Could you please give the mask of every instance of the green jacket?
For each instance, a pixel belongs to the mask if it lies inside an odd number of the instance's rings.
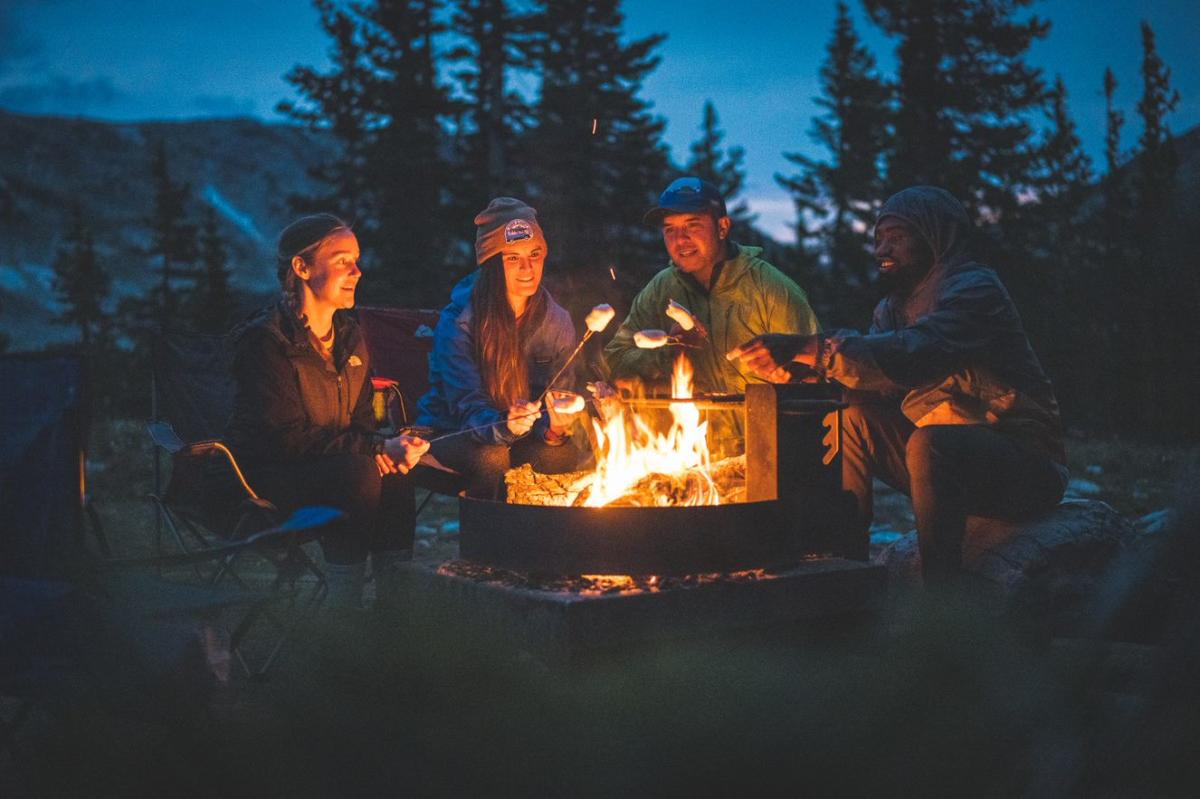
[[[699,393],[744,393],[746,383],[763,381],[725,358],[725,353],[755,336],[769,332],[815,334],[821,329],[801,287],[758,255],[762,248],[731,244],[737,254],[722,264],[713,287],[708,291],[672,264],[658,273],[635,298],[629,313],[604,353],[613,378],[639,377],[646,381],[666,380],[678,348],[637,349],[632,335],[642,329],[670,329],[672,321],[665,313],[669,298],[678,301],[706,326],[710,339],[702,349],[686,349],[695,370],[694,382]]]

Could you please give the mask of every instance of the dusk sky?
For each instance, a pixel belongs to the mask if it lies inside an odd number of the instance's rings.
[[[302,0],[179,2],[172,0],[0,0],[0,109],[124,120],[243,115],[278,120],[273,107],[292,92],[282,77],[295,63],[326,65],[328,45],[311,4]],[[792,171],[781,153],[795,151],[821,155],[809,136],[820,67],[833,23],[834,1],[794,2],[695,0],[684,4],[649,0],[626,0],[628,36],[667,33],[660,66],[645,83],[643,94],[668,121],[667,139],[678,162],[686,159],[688,144],[696,138],[703,100],[713,99],[730,143],[747,149],[748,198],[763,227],[781,238],[790,238],[791,202],[772,180],[775,173]],[[1148,20],[1158,35],[1159,50],[1183,99],[1168,124],[1176,134],[1200,123],[1200,60],[1195,57],[1195,41],[1200,29],[1200,4],[1193,0],[1043,0],[1033,10],[1052,22],[1051,34],[1033,48],[1030,60],[1050,77],[1061,73],[1068,87],[1070,107],[1090,155],[1100,159],[1104,123],[1101,75],[1111,65],[1120,83],[1116,99],[1128,118],[1122,144],[1132,148],[1140,131],[1134,110],[1140,91],[1140,19]],[[893,44],[867,22],[857,2],[850,3],[859,31],[886,71],[891,67]]]

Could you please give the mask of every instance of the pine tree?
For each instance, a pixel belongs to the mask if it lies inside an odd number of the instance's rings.
[[[748,241],[754,234],[751,228],[755,218],[750,212],[746,202],[739,198],[745,187],[744,147],[736,146],[726,148],[722,147],[726,133],[719,128],[719,119],[712,100],[705,100],[700,127],[702,136],[690,145],[690,158],[684,169],[685,174],[697,176],[715,185],[722,192],[733,224],[732,238],[739,241]]]
[[[70,226],[53,265],[54,274],[53,287],[57,298],[63,309],[56,319],[58,323],[78,328],[81,349],[89,355],[107,330],[107,317],[102,306],[109,295],[111,279],[100,263],[96,253],[92,232],[85,223],[81,207],[77,203],[72,209]]]
[[[331,132],[340,145],[339,157],[314,168],[311,175],[330,188],[327,194],[315,196],[290,196],[290,203],[297,212],[329,211],[353,222],[368,219],[374,205],[367,151],[372,131],[382,123],[378,113],[366,101],[367,89],[376,81],[367,62],[358,24],[349,12],[339,7],[331,0],[314,0],[322,28],[332,40],[330,54],[333,64],[329,73],[321,73],[309,66],[297,65],[285,77],[302,97],[301,101],[282,100],[276,107],[279,112],[311,128]]]
[[[1082,148],[1076,125],[1068,112],[1066,87],[1058,76],[1047,96],[1045,111],[1047,125],[1038,149],[1033,183],[1037,199],[1024,240],[1029,244],[1025,256],[1031,268],[1014,272],[1009,287],[1018,300],[1027,331],[1046,370],[1053,379],[1060,404],[1068,418],[1079,418],[1094,403],[1101,386],[1095,378],[1101,366],[1098,360],[1104,349],[1096,345],[1104,339],[1103,315],[1095,312],[1104,299],[1100,288],[1104,283],[1098,264],[1101,254],[1086,223],[1085,203],[1094,195],[1091,161]]]
[[[869,247],[869,233],[884,192],[879,154],[887,148],[890,90],[877,73],[875,59],[859,38],[844,2],[838,2],[834,28],[820,73],[823,94],[815,100],[826,112],[814,120],[811,136],[829,155],[822,162],[797,153],[785,153],[785,157],[803,171],[792,177],[776,176],[777,182],[792,194],[799,212],[809,214],[821,227],[821,249],[828,262],[828,287],[834,302],[832,321],[861,326],[869,316],[874,297],[869,289],[874,281],[873,259]]]
[[[1173,200],[1178,160],[1166,119],[1177,107],[1181,96],[1170,83],[1171,72],[1158,54],[1153,29],[1143,20],[1141,28],[1143,50],[1142,73],[1143,92],[1136,109],[1143,126],[1135,159],[1134,193],[1137,204],[1134,215],[1136,269],[1142,279],[1137,320],[1140,327],[1139,374],[1155,378],[1136,381],[1143,389],[1139,408],[1147,431],[1164,434],[1182,427],[1192,432],[1200,429],[1191,406],[1200,384],[1197,377],[1200,361],[1193,343],[1184,341],[1171,326],[1171,322],[1191,317],[1200,301],[1200,284],[1188,259],[1187,248],[1176,245],[1183,220],[1177,218]]]
[[[301,103],[281,103],[280,110],[317,128],[328,127],[343,144],[342,157],[329,172],[337,208],[354,224],[364,248],[364,262],[372,272],[371,280],[364,284],[368,299],[426,305],[443,299],[447,281],[446,268],[454,223],[447,211],[452,169],[444,143],[445,123],[456,111],[436,67],[434,39],[443,31],[440,0],[378,0],[341,6],[327,0],[316,0],[324,28],[334,41],[333,69],[324,75],[309,67],[296,67],[287,77],[304,97]]]
[[[1035,16],[1022,20],[1015,17],[1034,0],[865,0],[864,5],[874,22],[898,41],[894,145],[888,154],[888,182],[893,190],[916,184],[940,185],[958,197],[981,217],[996,222],[1018,210],[1018,198],[1029,186],[1035,161],[1031,118],[1041,106],[1045,88],[1039,71],[1026,63],[1024,57],[1033,42],[1047,35],[1048,23]]]
[[[200,272],[195,299],[195,326],[198,331],[217,334],[225,332],[232,322],[233,308],[233,297],[229,284],[230,271],[228,265],[228,255],[218,225],[218,218],[212,206],[205,206],[198,244]]]
[[[188,220],[188,206],[190,198],[190,187],[184,183],[176,183],[172,177],[165,142],[160,141],[156,148],[151,167],[154,184],[153,208],[148,220],[151,236],[151,243],[148,253],[157,263],[159,276],[153,295],[154,322],[160,331],[177,323],[176,317],[188,289],[194,284],[196,275],[192,266],[196,253],[196,229]]]
[[[532,124],[532,110],[521,96],[510,88],[510,79],[515,71],[530,68],[530,34],[528,16],[515,13],[509,0],[458,0],[456,13],[452,16],[452,28],[465,39],[463,44],[449,52],[448,58],[464,65],[454,74],[465,92],[464,111],[457,124],[462,145],[459,191],[461,207],[477,210],[493,197],[501,195],[525,196],[527,192],[521,136]]]
[[[620,0],[557,0],[538,3],[535,19],[535,63],[542,76],[535,126],[529,137],[529,149],[538,155],[533,171],[536,193],[534,200],[549,239],[554,268],[567,278],[607,279],[609,266],[616,266],[618,277],[638,288],[663,260],[659,236],[642,223],[642,215],[669,180],[668,159],[661,138],[664,122],[650,114],[648,102],[638,97],[643,79],[660,61],[655,52],[664,36],[654,35],[623,44]]]

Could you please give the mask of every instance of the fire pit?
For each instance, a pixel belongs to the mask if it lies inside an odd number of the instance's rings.
[[[847,526],[849,503],[841,491],[839,444],[841,397],[828,386],[749,385],[746,396],[691,397],[690,373],[677,367],[672,398],[631,400],[632,416],[595,424],[596,470],[567,476],[536,475],[527,466],[509,473],[509,503],[462,497],[460,501],[461,556],[467,560],[515,571],[560,574],[684,575],[792,565],[807,555],[835,553]],[[744,430],[744,454],[712,463],[706,439],[708,421],[701,421],[703,413],[738,417],[725,426]],[[673,422],[665,432],[654,428],[644,417],[669,412]]]
[[[742,396],[642,399],[630,404],[653,413],[671,412],[676,424],[666,433],[639,430],[636,423],[596,430],[597,451],[615,453],[593,473],[545,477],[545,490],[517,493],[540,504],[517,504],[460,496],[460,560],[414,570],[419,580],[418,596],[449,623],[472,627],[550,662],[569,663],[594,652],[665,639],[715,635],[728,630],[782,625],[869,610],[883,593],[883,567],[845,558],[853,501],[841,488],[840,393],[828,385],[753,385]],[[703,412],[737,413],[745,448],[736,461],[728,458],[711,463],[704,441]],[[641,450],[629,451],[623,438],[632,428]],[[628,470],[638,463],[649,475]]]
[[[561,574],[644,574],[677,575],[735,570],[795,563],[802,555],[781,516],[783,509],[778,501],[673,507],[564,507],[512,504],[464,497],[460,499],[460,552],[463,559],[516,571]]]

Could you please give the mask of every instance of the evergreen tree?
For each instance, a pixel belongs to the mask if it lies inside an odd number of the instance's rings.
[[[218,225],[217,215],[212,206],[205,206],[198,244],[200,272],[195,299],[195,326],[198,331],[217,334],[227,331],[232,321],[233,309],[233,297],[229,284],[230,271],[228,265],[228,255]]]
[[[285,77],[303,98],[300,102],[282,100],[277,107],[280,112],[314,129],[329,131],[340,144],[339,156],[312,169],[311,174],[330,189],[326,194],[306,197],[293,195],[290,199],[293,209],[299,212],[328,211],[354,222],[370,219],[370,210],[374,207],[367,151],[372,131],[381,124],[380,116],[367,101],[367,94],[375,79],[367,62],[358,24],[352,15],[329,0],[314,0],[322,28],[331,39],[330,57],[333,63],[329,73],[321,73],[309,66],[297,65]]]
[[[581,277],[585,283],[608,278],[608,268],[615,265],[626,288],[639,288],[663,260],[659,234],[643,225],[642,215],[669,180],[668,158],[660,137],[665,123],[650,114],[649,104],[638,96],[643,79],[659,62],[655,51],[664,36],[654,35],[623,44],[620,0],[557,0],[539,2],[535,18],[535,64],[542,76],[535,128],[530,132],[529,149],[538,155],[533,170],[537,206],[551,246],[554,268],[568,283]]]
[[[1193,433],[1200,429],[1191,406],[1200,384],[1196,375],[1200,365],[1194,344],[1183,340],[1169,322],[1191,317],[1200,302],[1200,288],[1186,248],[1176,245],[1183,220],[1177,219],[1173,199],[1178,160],[1166,119],[1180,101],[1180,93],[1170,85],[1170,71],[1158,54],[1153,30],[1147,22],[1141,22],[1143,52],[1142,71],[1143,92],[1136,108],[1143,127],[1138,144],[1134,182],[1137,206],[1134,216],[1136,270],[1141,276],[1136,322],[1140,327],[1139,375],[1155,377],[1135,381],[1142,389],[1139,408],[1145,430],[1162,435],[1183,428]]]
[[[493,197],[501,195],[525,196],[527,192],[524,169],[527,165],[520,143],[522,134],[532,125],[532,110],[521,96],[510,88],[510,78],[515,71],[530,68],[530,30],[527,16],[515,12],[509,0],[458,0],[452,23],[453,28],[465,41],[448,54],[448,58],[464,65],[454,74],[465,92],[464,111],[458,122],[459,137],[463,140],[458,198],[463,208],[477,210]]]
[[[317,128],[328,127],[343,144],[342,157],[329,172],[337,208],[353,222],[363,242],[366,263],[376,271],[365,287],[369,299],[427,305],[444,298],[451,231],[455,222],[447,214],[451,167],[444,146],[444,121],[454,114],[454,106],[438,75],[434,40],[442,30],[439,0],[376,0],[343,7],[328,0],[316,0],[324,28],[333,40],[333,69],[324,75],[309,67],[296,67],[287,77],[304,97],[303,103],[283,103],[280,110]]]
[[[751,229],[754,219],[745,201],[738,199],[744,189],[746,175],[744,166],[745,150],[741,146],[723,147],[725,132],[720,129],[718,115],[711,100],[706,100],[703,108],[701,124],[701,137],[691,144],[689,160],[684,170],[685,174],[697,176],[715,185],[721,192],[725,200],[733,225],[732,237],[738,241],[747,241],[754,235]]]
[[[194,283],[196,275],[192,266],[196,253],[196,228],[188,219],[188,206],[190,198],[190,187],[184,183],[176,183],[172,177],[165,143],[160,141],[156,148],[151,167],[154,184],[153,207],[148,222],[151,234],[150,257],[157,262],[159,277],[152,295],[155,326],[160,330],[177,324],[176,316],[182,304],[185,293]]]
[[[875,298],[870,290],[875,278],[874,260],[870,248],[869,233],[884,192],[879,154],[887,148],[890,90],[877,73],[875,59],[860,41],[844,2],[838,2],[834,28],[820,73],[823,94],[815,102],[826,111],[814,121],[811,136],[829,155],[822,162],[794,152],[784,156],[803,171],[792,177],[777,176],[776,181],[793,195],[799,213],[807,213],[821,224],[821,249],[828,263],[828,287],[835,307],[826,318],[839,324],[865,325]]]
[[[1049,24],[1035,16],[1019,20],[1016,15],[1034,0],[863,0],[873,21],[898,41],[896,53],[898,62],[894,122],[894,144],[888,155],[888,181],[893,190],[920,183],[943,186],[979,215],[994,222],[1018,211],[1018,197],[1030,186],[1035,157],[1030,118],[1041,106],[1045,89],[1039,72],[1023,60],[1032,42],[1045,36]]]
[[[107,316],[102,307],[109,293],[111,281],[109,276],[100,263],[96,253],[92,232],[85,223],[80,205],[75,204],[72,209],[70,226],[53,264],[54,277],[53,286],[56,296],[63,309],[57,317],[56,323],[77,327],[82,351],[91,355],[95,346],[107,331]]]
[[[1103,298],[1104,279],[1097,265],[1101,254],[1086,223],[1085,203],[1093,196],[1091,161],[1083,150],[1077,128],[1067,109],[1067,93],[1061,77],[1057,77],[1047,96],[1045,133],[1037,150],[1034,189],[1038,198],[1026,238],[1031,268],[1015,272],[1009,288],[1017,296],[1027,330],[1043,364],[1055,383],[1058,399],[1068,419],[1080,419],[1092,405],[1101,387],[1097,380],[1103,348],[1096,345],[1105,339],[1103,315],[1096,312]]]

